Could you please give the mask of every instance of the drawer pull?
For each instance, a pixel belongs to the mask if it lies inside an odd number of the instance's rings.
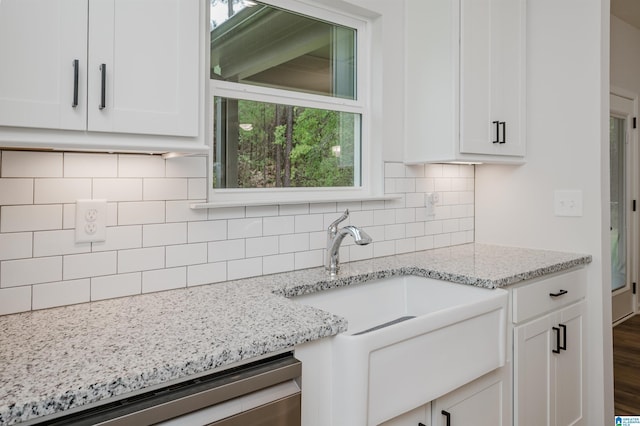
[[[560,346],[560,328],[556,327],[552,327],[552,330],[555,331],[556,335],[556,348],[551,350],[554,353],[559,354],[560,352],[561,347]]]
[[[562,290],[562,288],[559,292],[555,293],[550,293],[549,296],[552,297],[559,297],[568,293],[568,291],[566,290]]]

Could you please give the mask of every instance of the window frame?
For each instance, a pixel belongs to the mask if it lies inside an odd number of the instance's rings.
[[[261,0],[263,3],[334,24],[356,29],[356,99],[354,100],[282,89],[211,79],[207,80],[208,109],[207,120],[209,151],[208,207],[264,204],[280,204],[377,199],[384,198],[377,191],[381,185],[375,185],[374,180],[381,175],[372,167],[374,155],[372,144],[371,108],[369,95],[371,80],[371,23],[369,19],[349,14],[339,10],[298,0]],[[278,188],[214,188],[212,179],[214,164],[213,140],[214,132],[214,97],[220,97],[324,109],[358,114],[360,118],[360,186],[346,187],[300,187]],[[208,56],[206,66],[209,67]]]

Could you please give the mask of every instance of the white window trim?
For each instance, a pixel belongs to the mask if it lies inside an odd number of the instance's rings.
[[[383,165],[379,160],[381,156],[381,145],[373,143],[372,124],[372,110],[369,93],[371,89],[371,22],[368,18],[352,15],[339,10],[296,0],[261,0],[265,3],[333,23],[356,29],[357,33],[356,49],[357,53],[357,100],[352,100],[272,88],[234,83],[216,80],[208,80],[208,134],[210,158],[209,165],[209,177],[213,176],[213,103],[216,96],[257,101],[319,108],[361,114],[361,185],[357,187],[297,188],[269,188],[243,189],[229,188],[221,189],[213,188],[213,182],[208,178],[208,202],[192,204],[192,208],[205,208],[256,205],[265,205],[322,202],[369,200],[384,200],[398,198],[394,196],[385,196],[383,192]]]

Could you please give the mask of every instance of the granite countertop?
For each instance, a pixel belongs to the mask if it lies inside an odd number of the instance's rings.
[[[418,275],[493,289],[589,263],[592,256],[575,254],[476,244],[458,246],[343,264],[338,278],[330,279],[322,268],[318,268],[201,286],[5,316],[0,317],[0,424],[12,424],[84,405],[274,352],[281,351],[312,340],[334,335],[346,330],[346,320],[335,315],[291,302],[286,297],[397,275]]]

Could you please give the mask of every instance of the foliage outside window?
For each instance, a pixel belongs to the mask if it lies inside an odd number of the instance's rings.
[[[353,26],[330,23],[325,10],[322,19],[262,3],[243,0],[211,0],[211,57],[210,76],[213,104],[213,189],[334,188],[356,189],[362,186],[362,134],[365,102],[358,96],[357,47],[357,21]],[[288,1],[285,5],[294,6],[298,3]]]

